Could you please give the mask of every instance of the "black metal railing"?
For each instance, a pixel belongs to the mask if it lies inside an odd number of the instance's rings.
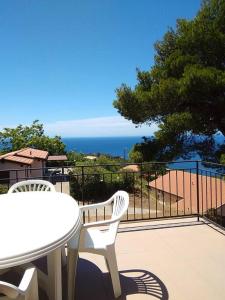
[[[183,217],[196,216],[199,220],[199,217],[207,217],[225,227],[225,183],[224,166],[207,162],[195,161],[176,161],[174,162],[157,162],[134,164],[123,163],[119,164],[95,164],[97,163],[69,165],[69,163],[60,167],[51,167],[39,169],[32,168],[23,168],[11,170],[0,170],[0,193],[7,192],[8,188],[14,183],[22,180],[43,178],[50,181],[55,184],[58,191],[71,194],[78,202],[81,205],[104,201],[109,198],[112,194],[118,190],[125,190],[129,193],[130,199],[130,204],[126,215],[123,221],[132,220],[144,220],[177,217]],[[89,220],[97,220],[106,219],[111,213],[105,209],[101,211],[95,211],[94,214],[86,216]]]

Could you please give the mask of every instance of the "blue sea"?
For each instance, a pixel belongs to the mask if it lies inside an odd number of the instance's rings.
[[[139,143],[143,141],[142,137],[138,136],[133,137],[90,137],[78,138],[74,137],[68,138],[62,138],[62,141],[65,143],[67,151],[74,151],[85,154],[96,154],[100,153],[103,154],[107,154],[113,156],[121,157],[127,159],[129,152],[132,148],[135,143]],[[168,167],[174,169],[189,169],[189,170],[193,168],[192,172],[195,172],[196,162],[189,162],[182,159],[177,159],[175,163],[169,164]],[[199,162],[199,169],[203,170],[215,172],[215,168],[211,168],[210,165],[206,165]],[[196,153],[192,153],[188,160],[200,160],[200,157]]]
[[[67,151],[74,151],[79,152],[85,154],[98,154],[96,153],[107,154],[113,156],[117,156],[125,158],[128,158],[128,154],[134,144],[138,143],[143,141],[139,135],[134,137],[103,137],[73,138],[75,137],[67,138],[62,138],[62,141],[65,143]]]

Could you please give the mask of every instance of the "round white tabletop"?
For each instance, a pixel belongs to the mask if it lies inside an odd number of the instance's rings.
[[[19,193],[13,193],[0,195],[0,238],[1,242],[0,253],[0,269],[19,265],[25,263],[46,255],[55,250],[65,245],[67,241],[79,231],[81,225],[79,208],[76,201],[70,196],[66,194],[54,192],[23,192]]]

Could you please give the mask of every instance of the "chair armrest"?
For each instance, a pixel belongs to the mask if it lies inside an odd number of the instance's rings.
[[[83,211],[84,212],[91,210],[92,210],[104,207],[108,205],[112,202],[111,198],[109,202],[109,200],[101,203],[87,205],[81,206],[79,207],[82,214]]]
[[[112,203],[114,200],[115,195],[120,192],[121,194],[121,192],[126,193],[122,191],[118,191],[117,193],[113,195],[106,201],[100,203],[87,205],[81,206],[79,207],[81,212],[84,212],[90,210],[97,209],[101,207],[104,207]]]
[[[101,221],[92,222],[88,223],[84,223],[82,226],[82,228],[88,229],[86,228],[96,227],[109,225],[120,221],[121,217],[117,217],[119,218],[114,218],[112,221],[112,219]]]

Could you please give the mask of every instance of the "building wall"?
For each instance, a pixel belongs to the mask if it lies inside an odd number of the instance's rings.
[[[166,191],[162,191],[158,189],[156,189],[152,187],[150,187],[151,192],[153,196],[153,197],[157,197],[157,200],[160,202],[165,204],[166,205],[170,205],[170,201],[171,203],[172,204],[180,200],[181,198],[179,196],[165,192]]]
[[[25,180],[28,176],[29,173],[28,170],[29,167],[26,165],[24,165],[12,162],[6,161],[0,161],[0,172],[3,171],[9,170],[9,173],[8,184],[11,185],[19,181]]]
[[[30,173],[30,177],[35,178],[37,178],[42,179],[43,178],[43,174],[45,166],[45,161],[36,159],[35,158],[34,162],[31,167]]]
[[[12,162],[0,160],[0,172],[3,171],[9,170],[9,175],[8,182],[7,182],[10,186],[15,183],[19,181],[25,180],[29,178],[37,178],[42,179],[43,177],[43,169],[46,165],[45,161],[36,159],[38,160],[34,160],[34,162],[31,166],[19,164],[19,163]]]

